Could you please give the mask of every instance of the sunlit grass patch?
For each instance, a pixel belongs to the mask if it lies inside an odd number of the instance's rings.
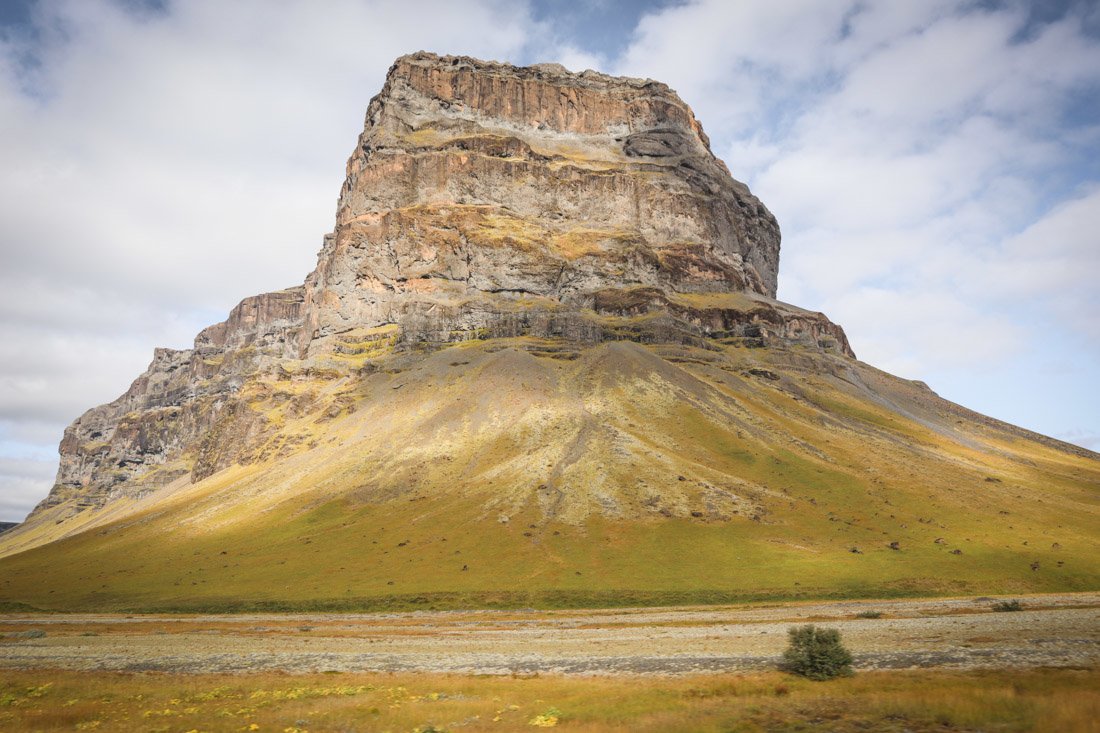
[[[262,673],[235,676],[79,672],[0,672],[0,729],[47,731],[288,731],[500,731],[551,728],[573,731],[603,731],[910,730],[915,733],[949,730],[1028,731],[1090,731],[1100,719],[1100,672],[1080,670],[1038,670],[1006,672],[899,671],[863,673],[821,684],[776,672],[685,677],[525,677],[391,674],[289,675]]]

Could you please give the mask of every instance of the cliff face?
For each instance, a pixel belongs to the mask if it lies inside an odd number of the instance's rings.
[[[185,350],[156,348],[152,363],[121,397],[110,403],[87,411],[67,428],[59,449],[61,459],[55,486],[39,510],[73,499],[73,511],[104,505],[111,498],[122,495],[139,496],[189,474],[199,479],[215,470],[198,450],[199,440],[233,412],[242,386],[256,375],[269,371],[297,349],[303,299],[302,287],[247,298],[234,308],[227,320],[203,330],[196,338],[194,348]]]
[[[717,159],[690,108],[663,83],[584,72],[575,75],[554,64],[522,67],[420,53],[398,59],[367,111],[365,128],[348,162],[333,233],[326,236],[316,269],[301,287],[247,298],[221,323],[202,330],[189,350],[158,349],[148,370],[119,399],[81,415],[65,432],[56,486],[38,510],[65,504],[75,513],[121,496],[138,497],[178,480],[199,480],[227,466],[282,454],[307,440],[301,435],[272,447],[288,402],[296,413],[314,409],[322,420],[346,410],[349,398],[324,390],[273,393],[263,380],[273,375],[302,381],[356,378],[381,354],[498,337],[543,337],[590,345],[605,341],[758,346],[793,344],[852,357],[843,330],[823,316],[774,301],[781,234],[773,216]]]
[[[316,271],[306,280],[306,351],[324,347],[325,338],[364,323],[396,322],[418,315],[420,330],[413,338],[452,340],[444,334],[481,328],[515,330],[514,301],[523,298],[545,299],[570,308],[592,308],[597,292],[645,287],[666,292],[745,292],[775,296],[780,237],[775,217],[711,153],[708,140],[691,111],[668,87],[655,81],[609,77],[592,71],[572,75],[556,64],[521,68],[460,57],[440,57],[422,53],[397,60],[382,91],[369,105],[365,129],[349,162],[338,208],[336,230],[325,242]]]

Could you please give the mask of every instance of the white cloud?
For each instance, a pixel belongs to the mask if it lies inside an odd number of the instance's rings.
[[[1025,303],[1034,308],[1039,308],[1068,325],[1092,344],[1100,343],[1100,244],[1100,187],[1079,197],[1063,202],[1022,232],[1004,241],[984,262],[969,261],[966,272],[972,281],[992,298],[998,298],[1007,303]]]
[[[1095,452],[1100,453],[1100,432],[1078,428],[1066,431],[1055,436],[1061,440],[1079,445]]]
[[[717,1],[682,4],[644,17],[637,28],[635,40],[615,66],[616,73],[655,78],[670,84],[693,108],[713,137],[750,134],[775,120],[766,119],[769,112],[790,101],[790,96],[807,92],[801,85],[821,74],[826,53],[840,36],[850,3],[845,0],[796,0],[782,3],[765,0],[745,0],[733,3]]]
[[[945,17],[914,34],[898,37],[850,68],[834,101],[854,115],[865,115],[873,119],[912,129],[963,114],[990,89],[1004,72],[997,64],[1018,22],[1016,18],[1002,13],[975,13],[971,15]]]
[[[46,37],[39,79],[44,103],[22,102],[22,113],[12,118],[0,191],[5,202],[5,236],[34,269],[79,282],[90,280],[155,297],[174,307],[229,307],[231,298],[299,282],[311,265],[322,234],[330,227],[343,164],[361,125],[366,103],[395,57],[426,45],[507,58],[522,48],[524,16],[501,4],[434,3],[413,14],[403,2],[335,2],[321,14],[310,3],[191,2],[172,5],[172,14],[141,20],[108,2],[83,0],[49,5],[50,26],[63,29]],[[8,86],[2,96],[19,99],[18,87]],[[267,243],[260,258],[253,242]],[[492,26],[493,35],[474,32]]]
[[[42,498],[51,485],[57,468],[56,462],[23,458],[12,458],[0,457],[0,521],[22,521],[28,506],[32,506]]]
[[[570,45],[566,45],[559,48],[558,52],[550,57],[570,71],[579,72],[587,70],[605,71],[607,67],[607,62],[605,58],[582,50]]]
[[[827,302],[827,312],[850,330],[863,336],[859,357],[875,366],[902,376],[917,376],[926,371],[930,362],[939,367],[960,367],[971,369],[984,364],[997,363],[1012,355],[1027,343],[1025,331],[1017,324],[997,314],[982,310],[950,291],[923,292],[905,287],[888,289],[862,286]]]
[[[851,2],[846,4],[845,32],[840,42],[828,52],[835,65],[842,67],[849,67],[875,52],[888,47],[899,40],[922,31],[938,19],[951,14],[959,4],[954,0],[927,0],[917,3],[884,2],[880,0],[868,2]]]
[[[1065,201],[1019,234],[1005,240],[1001,248],[1007,270],[1012,269],[1017,277],[1006,281],[1009,272],[1000,272],[983,284],[992,292],[1003,292],[1007,284],[1012,295],[1028,294],[1060,295],[1068,285],[1095,298],[1100,298],[1097,286],[1100,281],[1100,187],[1079,197]]]

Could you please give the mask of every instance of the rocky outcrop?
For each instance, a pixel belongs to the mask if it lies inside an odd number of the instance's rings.
[[[231,311],[227,320],[204,329],[195,339],[195,349],[236,349],[253,346],[278,355],[290,356],[298,342],[300,326],[302,322],[303,286],[245,298]]]
[[[794,344],[852,356],[843,330],[823,316],[774,301],[781,234],[773,216],[717,159],[690,108],[666,85],[650,80],[611,77],[591,71],[573,75],[554,63],[523,68],[465,58],[418,53],[398,59],[367,111],[365,128],[348,162],[333,233],[325,237],[316,268],[300,287],[245,298],[223,321],[200,332],[191,350],[158,349],[150,366],[118,400],[86,412],[65,431],[56,485],[40,509],[68,502],[73,511],[102,505],[116,495],[140,495],[186,476],[197,481],[232,464],[277,456],[308,440],[302,434],[266,444],[279,422],[257,405],[317,411],[319,422],[352,408],[346,393],[325,404],[312,392],[278,392],[263,381],[273,375],[312,375],[352,380],[379,355],[473,339],[530,336],[587,344],[618,340],[755,347]]]
[[[669,292],[749,292],[775,296],[780,236],[775,218],[710,151],[709,142],[689,107],[666,85],[649,80],[610,77],[590,71],[572,75],[556,64],[522,67],[421,53],[397,60],[382,91],[369,105],[364,131],[350,160],[338,207],[336,231],[325,240],[316,271],[307,279],[303,354],[327,347],[326,338],[362,324],[400,323],[413,313],[419,321],[427,311],[451,314],[431,325],[434,332],[494,328],[494,308],[485,306],[486,295],[495,305],[514,298],[546,298],[568,307],[589,308],[595,293],[608,288],[647,287]]]
[[[59,448],[61,459],[55,486],[41,507],[51,506],[75,498],[77,507],[99,507],[113,496],[126,492],[132,495],[157,488],[193,471],[201,438],[217,426],[224,412],[238,410],[236,396],[244,382],[272,369],[297,347],[304,288],[300,287],[247,298],[234,308],[226,321],[207,328],[196,337],[194,348],[185,350],[158,348],[148,369],[115,401],[89,410],[67,428]]]

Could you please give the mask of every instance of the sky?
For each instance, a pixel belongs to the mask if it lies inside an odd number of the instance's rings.
[[[692,107],[711,138],[712,148],[776,215],[783,231],[779,299],[823,312],[842,325],[860,359],[902,377],[923,380],[942,396],[983,413],[1100,451],[1100,23],[1100,2],[944,0],[693,0],[687,1],[563,0],[0,0],[0,520],[19,521],[52,486],[62,431],[85,410],[118,397],[148,364],[155,346],[188,348],[199,329],[219,321],[244,296],[300,284],[314,265],[323,234],[333,228],[337,195],[368,104],[396,56],[422,49],[527,64],[547,61],[667,82]]]

